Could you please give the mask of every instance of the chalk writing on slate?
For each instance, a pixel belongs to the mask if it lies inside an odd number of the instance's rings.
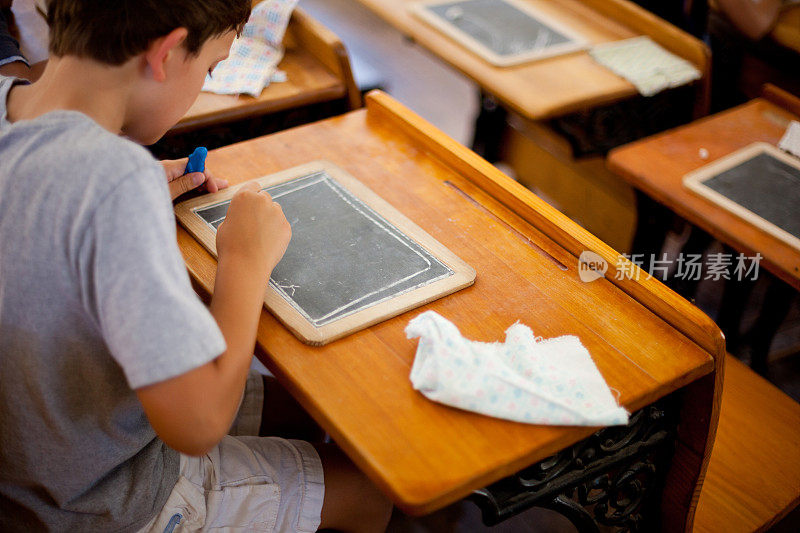
[[[514,56],[532,51],[539,51],[556,46],[571,43],[573,39],[530,14],[503,0],[461,0],[429,5],[424,7],[444,22],[456,28],[499,56]]]
[[[324,171],[318,171],[265,189],[281,207],[292,227],[292,239],[284,256],[272,273],[269,284],[315,327],[320,327],[399,295],[453,275],[453,271],[359,199]],[[215,231],[224,220],[230,201],[195,209],[196,213]]]
[[[703,181],[704,185],[794,236],[800,238],[800,174],[800,170],[766,153],[761,153],[733,167]]]

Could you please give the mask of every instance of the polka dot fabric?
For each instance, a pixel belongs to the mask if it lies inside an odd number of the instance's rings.
[[[603,426],[628,424],[628,412],[619,406],[587,350],[576,336],[566,336],[545,340],[536,338],[527,326],[517,323],[507,329],[505,343],[484,343],[465,339],[454,324],[433,311],[427,311],[413,319],[405,329],[408,338],[420,338],[410,377],[413,387],[431,400],[462,409],[500,418],[534,424],[580,426]]]

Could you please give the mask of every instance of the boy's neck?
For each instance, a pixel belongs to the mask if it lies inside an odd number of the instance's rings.
[[[28,86],[16,86],[9,95],[7,107],[7,117],[10,122],[35,118],[51,111],[60,110],[71,110],[80,112],[88,116],[104,128],[116,134],[120,133],[124,125],[136,74],[134,64],[128,63],[118,66],[109,66],[93,61],[70,56],[58,58],[51,58],[39,80]]]

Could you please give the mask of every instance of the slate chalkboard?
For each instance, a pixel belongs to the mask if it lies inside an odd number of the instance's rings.
[[[512,0],[434,0],[412,6],[414,13],[435,26],[491,62],[503,66],[575,51],[586,47],[586,41],[572,30],[554,19],[536,10],[534,6]]]
[[[407,310],[406,303],[397,308],[396,301],[411,295],[417,302],[413,307],[440,296],[472,283],[475,272],[353,178],[329,163],[317,163],[261,179],[263,187],[282,208],[292,227],[292,239],[284,256],[272,273],[269,287],[294,311],[283,321],[291,327],[297,323],[291,318],[298,314],[311,328],[292,328],[307,331],[303,339],[314,344],[332,340],[323,335],[326,326],[335,326],[347,318],[362,314],[361,320],[346,322],[345,329],[384,317]],[[217,229],[224,220],[233,192],[227,191],[224,199],[214,201],[212,195],[187,202],[193,204],[187,209],[176,210],[183,224],[209,248]],[[198,219],[205,230],[198,231]],[[376,314],[370,311],[383,306]],[[426,289],[435,286],[433,294]]]
[[[756,143],[687,175],[684,180],[686,186],[727,209],[739,215],[785,241],[796,246],[800,246],[800,160],[782,152],[775,147],[765,143]]]

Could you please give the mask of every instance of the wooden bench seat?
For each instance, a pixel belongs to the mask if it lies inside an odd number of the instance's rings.
[[[762,531],[779,521],[800,503],[800,405],[732,356],[727,356],[720,417],[715,443],[695,516],[694,531],[728,533]]]

